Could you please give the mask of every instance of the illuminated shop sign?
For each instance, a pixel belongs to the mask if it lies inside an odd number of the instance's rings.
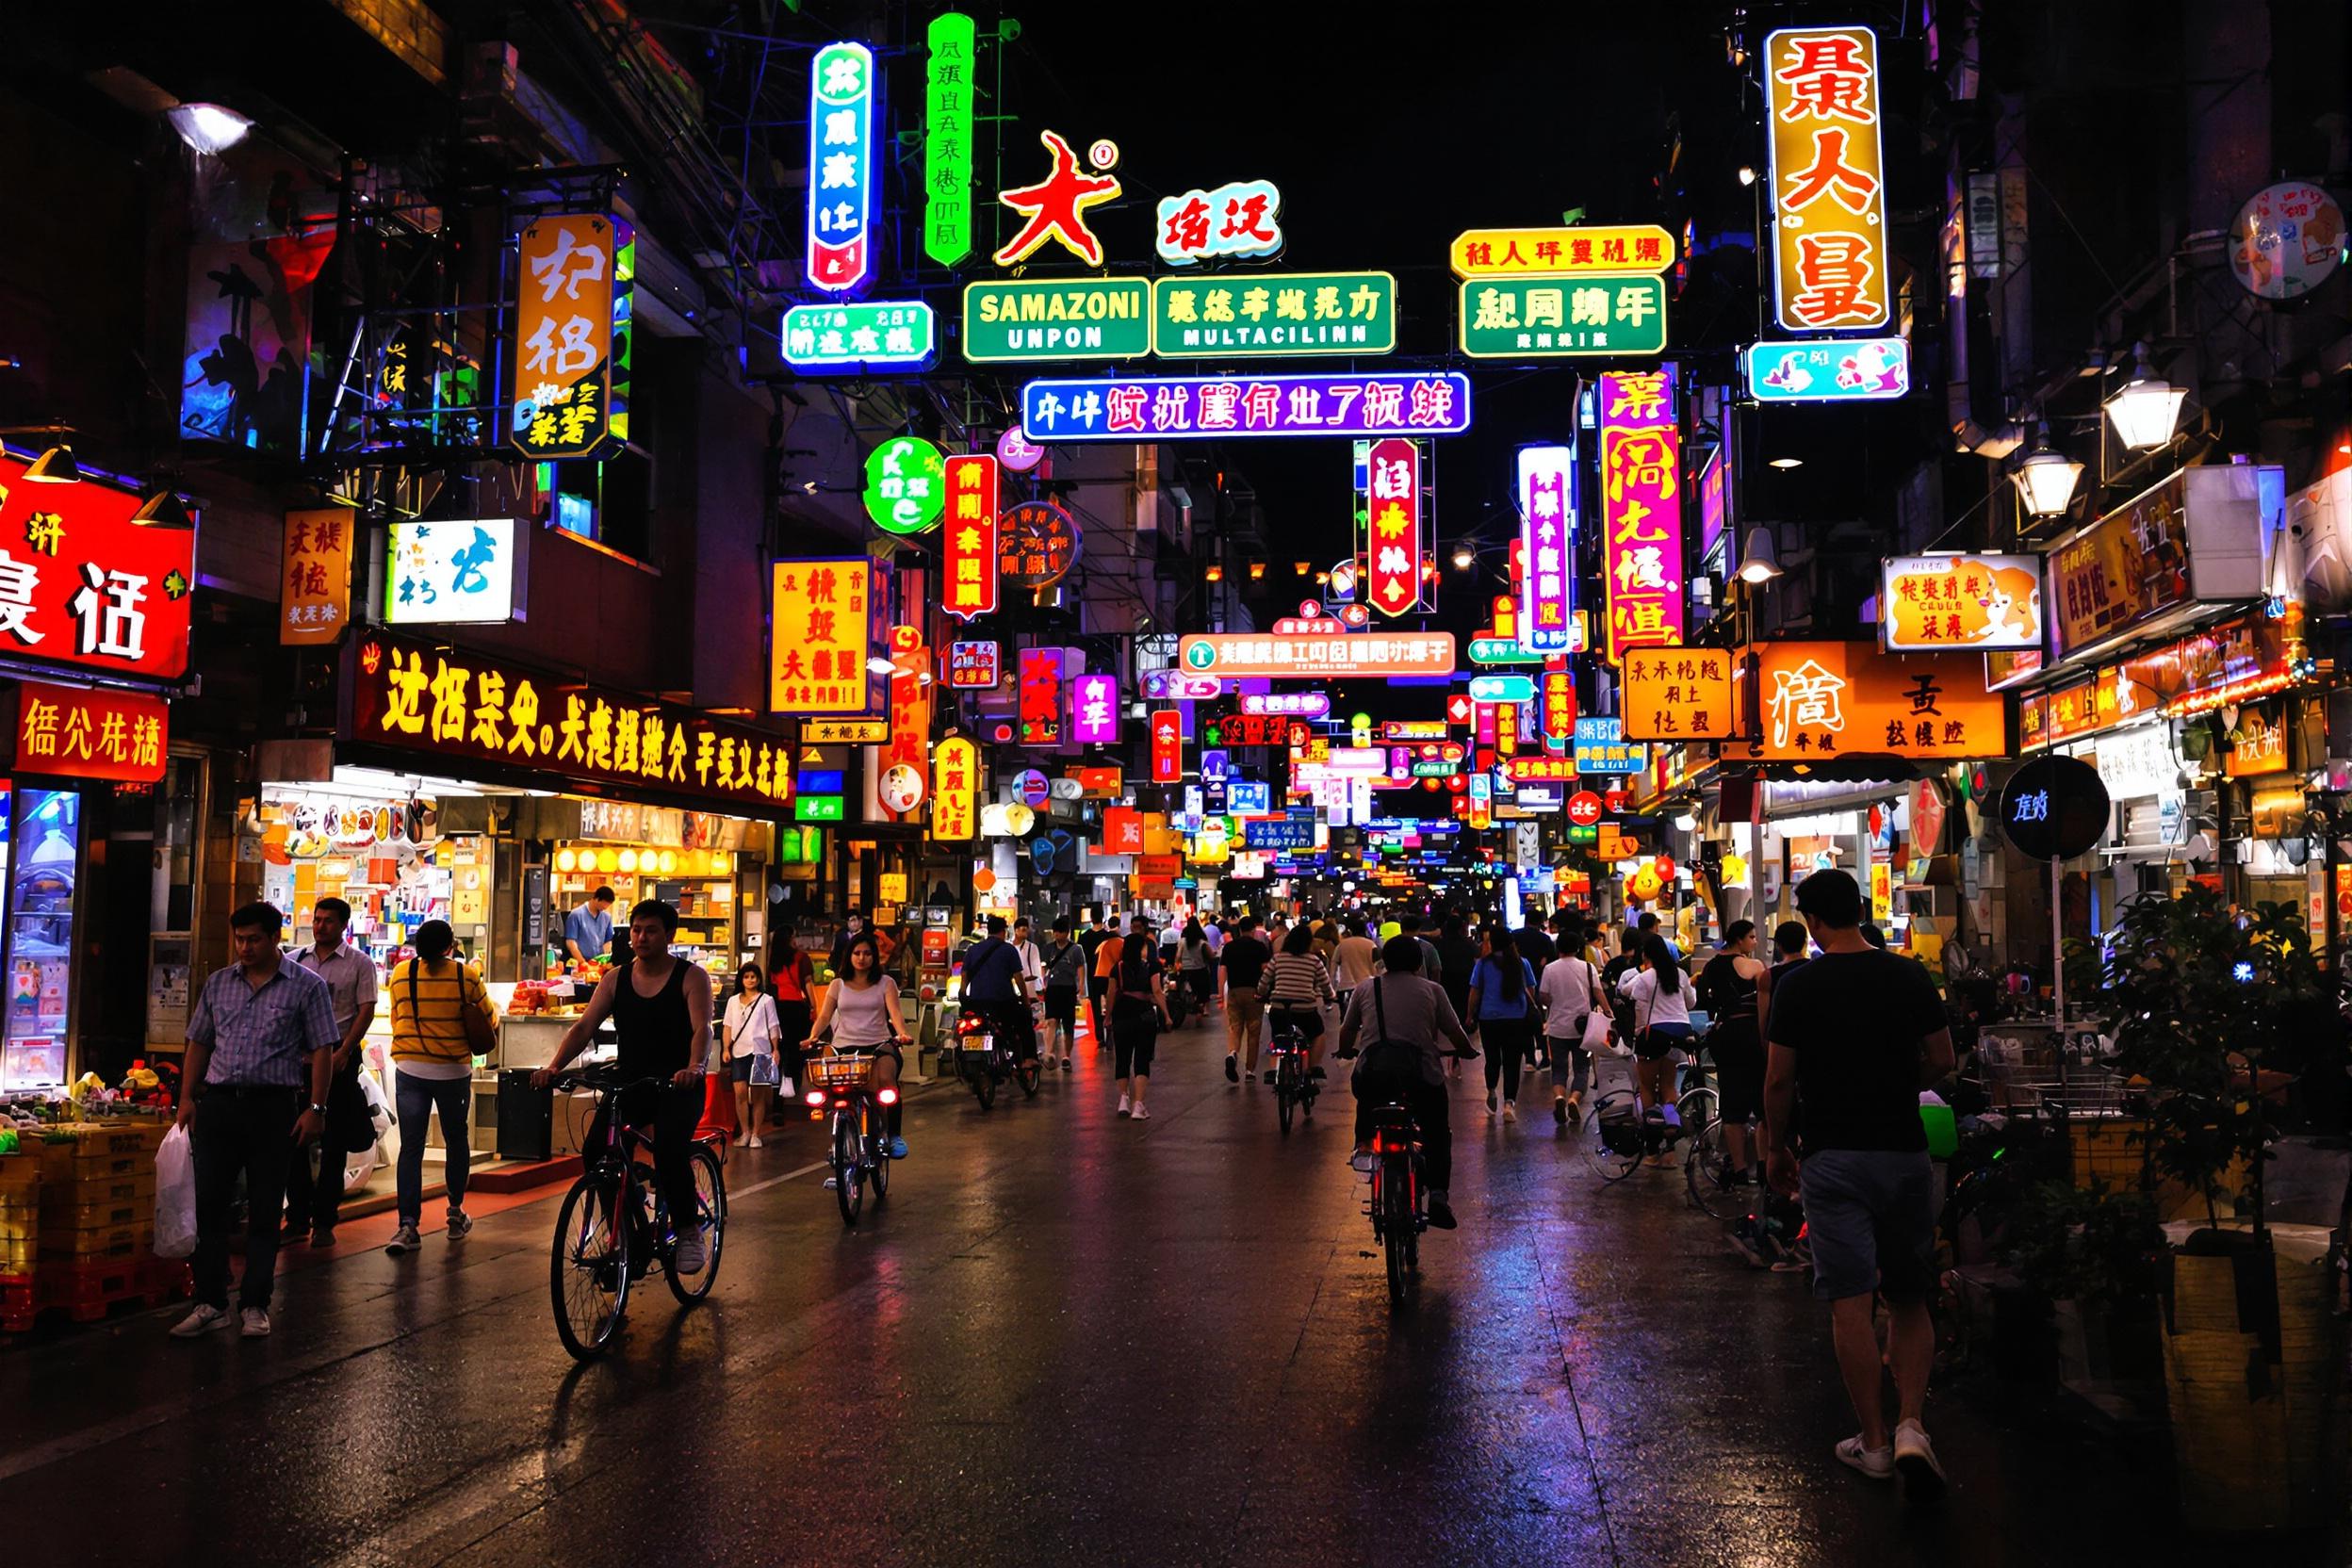
[[[806,278],[817,288],[837,294],[857,288],[871,275],[870,237],[874,189],[873,145],[874,58],[861,43],[843,41],[819,48],[811,64]]]
[[[1463,433],[1470,425],[1470,384],[1461,371],[1421,374],[1319,375],[1032,381],[1022,388],[1022,429],[1034,442],[1118,441],[1198,434],[1224,438],[1321,435],[1447,434]]]

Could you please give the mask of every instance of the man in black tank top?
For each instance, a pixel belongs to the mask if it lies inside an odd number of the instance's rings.
[[[677,1266],[683,1274],[696,1274],[704,1265],[705,1240],[699,1229],[683,1222],[695,1209],[690,1152],[705,1103],[703,1077],[711,1047],[712,988],[707,972],[668,951],[679,919],[674,906],[661,901],[645,899],[631,908],[629,928],[629,959],[604,974],[580,1020],[567,1032],[554,1057],[532,1076],[534,1086],[545,1087],[572,1060],[588,1048],[599,1024],[610,1016],[617,1036],[616,1072],[625,1084],[650,1077],[663,1081],[659,1092],[618,1096],[627,1123],[642,1129],[651,1121],[657,1181],[678,1232]],[[598,1148],[608,1135],[603,1119],[614,1102],[610,1101],[590,1130],[585,1148]]]

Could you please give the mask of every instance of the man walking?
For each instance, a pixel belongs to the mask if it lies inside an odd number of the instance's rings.
[[[1051,939],[1041,960],[1045,1033],[1044,1068],[1072,1071],[1077,998],[1081,982],[1088,968],[1086,952],[1071,938],[1068,916],[1054,919]]]
[[[1229,1081],[1237,1081],[1236,1054],[1245,1054],[1250,1080],[1254,1082],[1265,1004],[1256,988],[1273,951],[1259,933],[1256,916],[1245,913],[1235,921],[1232,935],[1226,939],[1221,957],[1226,993],[1229,1047],[1224,1070]]]
[[[609,957],[612,925],[611,912],[616,901],[614,890],[609,886],[598,886],[585,902],[574,908],[566,918],[564,935],[566,953],[574,963]]]
[[[198,1241],[193,1262],[195,1307],[171,1332],[189,1339],[226,1326],[228,1319],[228,1230],[238,1179],[246,1183],[248,1208],[246,1264],[240,1293],[242,1336],[267,1337],[288,1152],[320,1136],[338,1041],[327,983],[283,953],[279,943],[285,917],[272,906],[256,901],[235,911],[230,922],[236,964],[208,975],[190,1017],[177,1125],[190,1132],[196,1180]]]
[[[1775,981],[1768,1027],[1770,1055],[1765,1093],[1770,1180],[1784,1194],[1802,1192],[1814,1263],[1816,1296],[1832,1303],[1834,1348],[1862,1430],[1835,1446],[1838,1460],[1875,1480],[1901,1474],[1913,1502],[1940,1495],[1944,1476],[1920,1419],[1936,1346],[1927,1298],[1936,1282],[1934,1179],[1917,1095],[1951,1071],[1954,1055],[1942,1002],[1920,965],[1872,948],[1860,933],[1863,898],[1852,875],[1830,869],[1813,874],[1798,886],[1796,903],[1821,955]],[[1884,1364],[1872,1319],[1873,1295],[1887,1302],[1891,1330]],[[1890,1437],[1884,1409],[1882,1364],[1892,1371],[1900,1411]],[[1792,1136],[1802,1109],[1802,1166]]]
[[[315,1181],[309,1150],[298,1147],[291,1157],[286,1184],[286,1241],[293,1241],[306,1233],[313,1249],[333,1247],[348,1152],[342,1140],[350,1119],[368,1117],[359,1079],[361,1043],[374,1018],[379,995],[374,960],[343,940],[351,915],[349,904],[338,896],[317,899],[312,919],[314,943],[294,953],[294,960],[326,983],[340,1041],[334,1054],[328,1134],[319,1140]]]

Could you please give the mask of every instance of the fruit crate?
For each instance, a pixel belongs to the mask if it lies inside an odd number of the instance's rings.
[[[114,1226],[69,1229],[43,1226],[39,1242],[39,1256],[79,1264],[140,1258],[152,1253],[154,1228],[151,1218]]]
[[[39,1232],[44,1236],[62,1232],[112,1228],[152,1222],[155,1209],[155,1196],[150,1192],[127,1197],[108,1197],[90,1201],[70,1202],[43,1202],[40,1210]]]
[[[45,1130],[48,1140],[39,1145],[44,1181],[58,1184],[135,1177],[141,1171],[153,1171],[155,1153],[167,1124],[159,1120],[121,1123],[67,1123]]]

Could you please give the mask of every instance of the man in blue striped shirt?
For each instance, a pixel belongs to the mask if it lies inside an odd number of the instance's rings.
[[[285,919],[274,906],[258,901],[237,909],[230,921],[237,964],[208,976],[189,1019],[178,1126],[190,1130],[196,1179],[198,1244],[193,1262],[195,1307],[171,1332],[188,1339],[226,1326],[228,1319],[228,1229],[239,1176],[245,1180],[248,1206],[246,1266],[240,1290],[242,1336],[267,1336],[289,1149],[318,1138],[323,1131],[334,1052],[340,1040],[326,982],[284,954],[279,944]]]

